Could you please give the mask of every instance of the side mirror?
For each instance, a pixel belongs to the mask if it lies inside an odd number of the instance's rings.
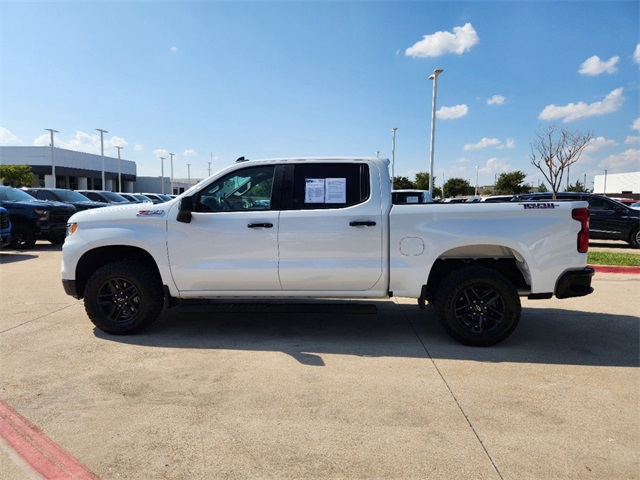
[[[181,199],[178,213],[176,219],[179,222],[186,223],[190,223],[192,218],[193,204],[193,197],[185,197]]]

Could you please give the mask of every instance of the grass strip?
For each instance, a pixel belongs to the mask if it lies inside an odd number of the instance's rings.
[[[587,263],[591,265],[628,266],[640,266],[640,254],[604,252],[588,252]]]

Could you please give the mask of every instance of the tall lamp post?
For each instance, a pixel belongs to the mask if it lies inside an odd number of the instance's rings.
[[[189,189],[191,185],[190,184],[190,164],[187,164],[188,170],[188,187]]]
[[[442,170],[442,198],[443,200],[446,198],[445,195],[445,170]]]
[[[50,132],[51,142],[51,160],[52,168],[53,184],[53,188],[57,187],[56,177],[55,166],[54,145],[54,133],[60,133],[56,130],[52,129],[45,129],[45,130]]]
[[[478,170],[479,166],[475,166],[476,170],[476,174],[475,187],[474,196],[477,197],[478,195]]]
[[[434,154],[435,130],[436,104],[437,86],[437,79],[439,75],[443,72],[443,69],[435,69],[433,74],[429,76],[429,80],[433,80],[432,110],[431,134],[430,151],[429,185],[429,192],[433,197],[433,183],[434,185],[433,176]]]
[[[394,170],[395,160],[395,146],[396,132],[399,128],[395,127],[391,129],[392,135],[392,160],[391,181],[391,187],[393,190],[394,186],[394,182],[395,176]]]
[[[174,195],[173,180],[173,157],[176,155],[173,153],[169,153],[170,157],[170,190],[171,188],[170,194]]]
[[[161,188],[162,192],[160,193],[164,194],[165,193],[164,184],[164,161],[165,157],[159,157],[159,158],[161,161],[161,182],[162,186]]]
[[[121,161],[120,152],[123,147],[121,146],[115,146],[116,149],[118,149],[118,190],[119,192],[123,192],[122,188],[121,177]]]
[[[108,133],[108,131],[101,129],[95,129],[95,130],[100,132],[101,144],[101,148],[102,170],[102,174],[101,178],[102,182],[102,190],[106,190],[105,173],[104,147],[104,143],[103,138],[104,133]]]

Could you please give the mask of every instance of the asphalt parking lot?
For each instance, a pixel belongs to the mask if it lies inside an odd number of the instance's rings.
[[[640,275],[597,274],[594,281],[595,293],[582,299],[523,301],[523,317],[513,337],[495,347],[482,349],[459,346],[442,331],[431,308],[421,312],[413,300],[240,303],[216,302],[207,306],[172,309],[143,334],[125,337],[109,336],[93,328],[80,301],[64,295],[59,278],[61,248],[39,241],[34,251],[0,251],[0,399],[101,479],[640,479]],[[39,478],[6,442],[0,438],[0,478],[7,479]]]

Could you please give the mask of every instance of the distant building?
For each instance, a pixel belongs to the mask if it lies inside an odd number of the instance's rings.
[[[640,195],[640,172],[632,172],[628,173],[623,173],[603,175],[596,175],[594,178],[594,193],[620,197],[627,196],[631,198],[638,198]]]
[[[0,164],[5,165],[17,164],[22,165],[29,164],[36,178],[33,186],[39,187],[77,189],[87,189],[119,191],[118,179],[119,171],[122,183],[122,191],[129,192],[133,191],[136,178],[137,167],[134,161],[119,159],[104,155],[105,186],[102,185],[102,156],[59,148],[54,148],[54,158],[56,179],[54,183],[52,171],[52,149],[48,146],[0,146]]]

